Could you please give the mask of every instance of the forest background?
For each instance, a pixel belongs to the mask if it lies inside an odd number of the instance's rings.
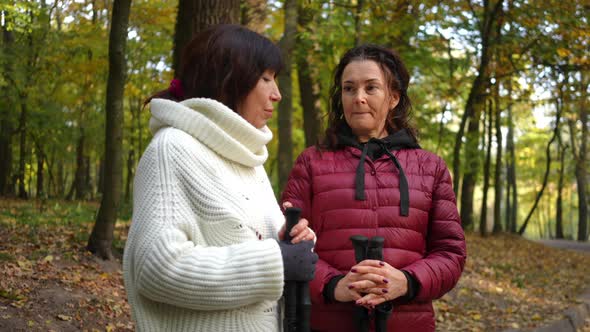
[[[510,233],[529,238],[562,238],[588,242],[588,151],[590,59],[590,4],[586,1],[480,0],[426,1],[400,0],[286,0],[282,1],[236,0],[215,1],[193,0],[167,1],[141,0],[48,0],[26,1],[0,0],[2,36],[0,47],[0,200],[20,199],[34,203],[39,215],[46,214],[62,201],[99,202],[91,221],[96,220],[86,248],[102,258],[113,259],[112,243],[121,240],[115,232],[116,222],[128,221],[131,208],[134,170],[151,136],[148,128],[149,110],[142,105],[146,97],[167,87],[177,66],[179,51],[194,33],[213,23],[241,23],[277,42],[286,58],[286,68],[277,79],[283,96],[277,114],[268,125],[276,136],[268,146],[270,156],[265,166],[278,196],[295,158],[305,147],[317,143],[325,126],[332,71],[346,49],[363,42],[381,44],[399,51],[412,75],[409,91],[422,147],[442,156],[451,169],[464,229],[484,235]]]

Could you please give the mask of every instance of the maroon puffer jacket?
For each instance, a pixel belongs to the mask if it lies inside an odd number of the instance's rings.
[[[465,239],[460,222],[449,172],[443,160],[434,154],[420,149],[405,149],[391,152],[397,159],[406,176],[409,188],[409,216],[402,216],[400,212],[400,173],[390,157],[385,154],[374,161],[369,158],[365,158],[364,189],[366,200],[355,200],[355,173],[362,153],[358,148],[347,146],[340,150],[332,151],[320,151],[315,147],[308,148],[298,157],[282,196],[282,202],[288,201],[302,209],[302,217],[307,219],[318,237],[315,249],[320,258],[317,264],[315,278],[310,284],[312,303],[311,327],[315,331],[354,331],[353,314],[354,303],[326,303],[322,293],[325,286],[334,276],[346,274],[355,263],[354,253],[350,237],[357,234],[369,237],[380,236],[385,238],[383,259],[396,268],[405,270],[417,280],[420,286],[416,297],[409,303],[396,305],[388,323],[388,331],[435,331],[435,323],[432,300],[440,297],[453,288],[461,275],[466,257]]]

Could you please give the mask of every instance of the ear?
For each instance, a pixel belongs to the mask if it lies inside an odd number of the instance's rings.
[[[390,100],[390,108],[388,109],[394,109],[398,104],[400,100],[400,94],[398,91],[394,91],[391,93]]]

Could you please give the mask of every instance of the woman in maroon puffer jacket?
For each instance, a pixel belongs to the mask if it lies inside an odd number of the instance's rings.
[[[420,148],[417,143],[415,130],[409,126],[410,101],[407,94],[409,74],[399,56],[393,51],[374,45],[362,45],[347,51],[336,68],[326,138],[321,145],[307,149],[299,156],[290,176],[281,200],[302,209],[302,217],[307,219],[318,237],[315,249],[319,256],[314,280],[310,284],[312,303],[312,331],[357,331],[365,329],[375,330],[375,322],[368,318],[376,311],[388,331],[435,331],[435,322],[432,300],[442,296],[456,285],[464,267],[466,252],[464,234],[461,227],[449,171],[441,158]],[[357,264],[351,240],[352,235],[384,237],[383,260],[364,260]],[[387,312],[393,307],[392,313],[387,317]]]

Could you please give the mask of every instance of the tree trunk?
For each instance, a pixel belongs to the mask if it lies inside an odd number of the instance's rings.
[[[37,166],[37,170],[36,175],[37,179],[36,188],[36,197],[39,198],[43,199],[45,197],[44,186],[44,154],[39,145],[38,145],[36,150]]]
[[[448,82],[449,83],[448,96],[454,96],[456,89],[454,81],[454,75],[455,69],[454,58],[452,54],[453,48],[452,50],[451,38],[447,39],[439,32],[441,36],[447,43],[447,55],[449,63]],[[435,153],[439,154],[440,148],[442,143],[444,130],[446,125],[445,122],[446,113],[452,114],[453,112],[451,103],[447,100],[446,100],[441,110],[441,115],[439,123],[439,131]],[[457,194],[458,183],[455,183],[456,174],[453,174],[453,179],[455,195]]]
[[[107,84],[106,109],[105,154],[105,187],[96,221],[88,242],[87,250],[104,259],[113,259],[112,248],[113,234],[120,200],[122,173],[121,160],[122,140],[123,106],[125,79],[125,58],[127,34],[131,0],[114,0],[111,27],[109,38],[109,72]]]
[[[308,52],[300,52],[297,58],[297,69],[299,81],[299,86],[301,101],[303,112],[305,143],[306,147],[312,146],[318,142],[321,132],[322,123],[320,110],[317,106],[319,99],[319,94],[314,90],[316,86],[313,81],[308,60],[304,54]]]
[[[473,199],[474,189],[480,166],[478,146],[479,128],[479,123],[482,110],[484,106],[485,93],[489,83],[489,67],[491,52],[493,27],[496,20],[496,15],[502,6],[503,0],[498,0],[492,9],[488,1],[484,1],[484,10],[483,21],[480,27],[480,32],[482,43],[482,49],[478,74],[471,88],[465,108],[465,112],[464,117],[469,120],[468,131],[466,137],[466,148],[465,159],[468,164],[463,174],[460,197],[460,204],[462,224],[464,228],[470,227],[473,223]],[[459,152],[461,148],[461,141],[463,133],[460,129],[457,135],[454,156],[454,174],[460,174],[460,169]],[[461,125],[464,126],[463,119]]]
[[[105,173],[104,175],[105,168],[105,164],[104,157],[101,157],[99,161],[98,178],[98,185],[97,192],[102,194],[104,191],[104,185],[105,179],[104,181]]]
[[[581,142],[578,149],[575,140],[577,130],[576,129],[575,121],[571,118],[568,122],[570,130],[570,139],[575,162],[575,173],[577,186],[578,202],[578,232],[576,237],[578,241],[587,241],[588,237],[588,207],[590,204],[588,196],[587,150],[588,132],[588,112],[586,108],[588,96],[587,94],[588,84],[586,76],[581,72],[581,89],[581,94],[578,117],[582,127],[580,136]]]
[[[27,155],[26,134],[27,113],[26,96],[21,95],[21,111],[19,119],[19,164],[17,176],[18,190],[18,197],[22,199],[26,199],[28,195],[25,188],[25,170],[26,162],[25,160]]]
[[[241,24],[258,33],[263,33],[265,29],[265,22],[269,11],[268,8],[268,2],[265,0],[243,0],[241,8]]]
[[[10,109],[3,107],[0,110],[0,196],[9,194],[15,192],[9,188],[10,180],[12,173],[12,162],[13,158],[12,143],[13,130],[14,126],[10,114]],[[2,54],[4,57],[4,75],[8,76],[12,74],[12,65],[11,60],[14,59],[13,50],[12,46],[14,42],[14,36],[12,30],[7,29],[7,24],[10,19],[7,12],[2,12],[5,22],[2,28],[3,40]],[[1,92],[4,100],[8,101],[8,105],[15,105],[11,97],[11,92],[8,85],[3,85]]]
[[[87,190],[85,178],[87,165],[86,166],[85,147],[85,132],[84,128],[80,127],[79,130],[79,135],[76,148],[76,169],[72,186],[73,186],[68,195],[67,200],[75,199],[82,199],[82,200],[87,198]]]
[[[494,182],[494,190],[495,194],[494,199],[494,214],[493,233],[496,234],[502,231],[502,224],[501,207],[503,187],[502,168],[502,153],[503,147],[502,145],[503,141],[501,129],[501,116],[500,93],[500,82],[498,78],[496,80],[494,95],[495,101],[495,123],[496,151]]]
[[[560,160],[560,164],[557,193],[556,208],[556,230],[555,237],[558,239],[563,239],[564,237],[563,227],[562,210],[562,195],[564,184],[563,186],[564,178],[565,160],[564,156],[568,146],[563,146],[561,139],[561,133],[558,133],[557,137],[558,143],[558,155]]]
[[[355,46],[356,46],[360,45],[361,41],[362,20],[362,13],[364,4],[364,0],[357,0],[357,5],[355,15]]]
[[[284,5],[285,11],[285,18],[284,33],[279,44],[280,45],[284,63],[284,67],[278,77],[278,82],[281,89],[282,99],[279,105],[278,120],[278,137],[279,141],[278,148],[278,173],[279,181],[278,188],[280,193],[286,182],[293,163],[292,119],[293,108],[292,79],[292,56],[295,45],[297,24],[297,0],[286,0]]]
[[[559,127],[561,119],[562,106],[560,103],[556,103],[557,109],[555,123],[555,127],[553,131],[553,134],[547,145],[546,150],[546,166],[541,189],[537,194],[536,198],[530,211],[525,219],[523,224],[518,231],[518,234],[522,236],[525,231],[529,221],[539,202],[547,185],[551,162],[551,145],[556,138],[559,133]],[[561,87],[559,93],[562,93],[563,87]],[[563,100],[563,97],[558,99]],[[566,80],[563,81],[566,82]]]
[[[493,113],[492,108],[493,106],[491,101],[488,102],[487,123],[487,141],[486,158],[484,166],[484,175],[483,194],[481,210],[480,221],[480,235],[484,237],[487,235],[487,212],[489,184],[490,180],[491,156],[492,141],[491,143],[492,135],[492,124],[493,120],[492,113]]]
[[[506,173],[507,178],[506,205],[506,225],[510,233],[516,233],[517,229],[517,213],[518,207],[515,162],[516,162],[514,144],[514,129],[512,113],[512,103],[511,101],[507,107],[507,119],[508,127],[506,147],[507,152]],[[510,80],[507,80],[506,87],[508,96],[511,96],[512,90],[512,84]]]
[[[221,1],[199,0],[179,0],[178,11],[175,29],[173,56],[173,69],[176,74],[180,66],[180,58],[185,45],[191,40],[194,34],[205,29],[211,25],[226,23],[238,24],[240,21],[240,0],[225,0]]]
[[[473,198],[475,185],[479,170],[480,164],[480,152],[478,148],[479,138],[479,120],[481,116],[481,110],[482,106],[474,106],[473,115],[470,120],[466,137],[465,157],[467,166],[464,172],[461,188],[460,211],[463,229],[470,229],[473,225]]]
[[[131,186],[134,174],[133,172],[135,165],[135,152],[133,148],[133,146],[132,145],[128,153],[127,164],[127,173],[125,185],[125,192],[124,199],[125,203],[129,203],[131,199],[131,190],[132,190]]]

